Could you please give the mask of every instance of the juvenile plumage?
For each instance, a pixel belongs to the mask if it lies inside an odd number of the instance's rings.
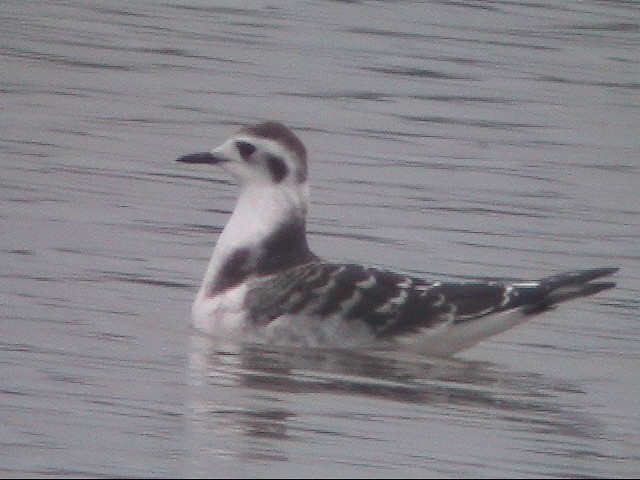
[[[306,239],[306,220],[308,196],[306,148],[296,135],[279,122],[267,122],[244,128],[211,152],[191,154],[178,158],[183,163],[220,165],[239,182],[240,192],[234,211],[219,238],[193,307],[194,325],[210,335],[241,338],[251,334],[271,341],[334,347],[366,345],[400,341],[430,355],[449,355],[514,326],[566,300],[591,295],[613,287],[614,283],[597,280],[615,272],[618,268],[599,268],[565,273],[530,282],[495,282],[491,281],[449,282],[429,281],[398,273],[352,264],[339,264],[323,260],[311,252]]]

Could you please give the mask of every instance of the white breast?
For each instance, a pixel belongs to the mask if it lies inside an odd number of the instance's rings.
[[[192,307],[193,323],[196,328],[205,333],[226,338],[241,338],[249,329],[247,313],[244,309],[244,301],[248,288],[247,283],[242,283],[216,296],[207,296],[204,289],[200,291]]]

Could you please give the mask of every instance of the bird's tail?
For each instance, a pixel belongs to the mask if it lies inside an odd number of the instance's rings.
[[[614,287],[616,282],[594,281],[603,277],[609,276],[618,271],[618,268],[613,268],[600,268],[568,272],[552,276],[545,278],[540,281],[540,287],[545,293],[542,301],[530,309],[531,314],[537,310],[544,310],[558,303],[566,301],[575,298],[589,296]]]
[[[506,298],[498,308],[492,311],[493,315],[482,314],[456,321],[447,324],[449,328],[435,329],[431,335],[421,337],[418,348],[430,355],[447,356],[473,345],[484,339],[509,329],[561,302],[580,297],[592,295],[616,286],[614,282],[597,280],[617,272],[618,268],[598,268],[564,273],[544,278],[536,282],[507,283],[503,285]],[[473,288],[471,292],[478,292]]]

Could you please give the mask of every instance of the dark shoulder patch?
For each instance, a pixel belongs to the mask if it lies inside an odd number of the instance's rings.
[[[222,267],[219,274],[211,288],[211,293],[219,293],[224,291],[239,284],[246,279],[251,270],[250,257],[250,250],[246,248],[239,248],[232,253]]]
[[[309,262],[317,258],[309,249],[306,237],[306,228],[304,218],[297,218],[292,221],[283,224],[274,232],[270,236],[266,238],[259,256],[257,260],[256,270],[259,275],[268,275],[280,270],[284,270],[293,266]]]

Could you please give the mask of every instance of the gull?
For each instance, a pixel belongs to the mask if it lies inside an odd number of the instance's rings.
[[[299,346],[337,348],[403,344],[430,356],[449,356],[538,315],[567,300],[591,295],[614,287],[616,283],[597,280],[617,272],[618,268],[595,268],[556,274],[538,280],[521,282],[472,280],[459,282],[419,278],[370,266],[326,261],[312,252],[307,242],[306,221],[309,191],[306,147],[291,130],[279,122],[270,121],[244,127],[212,151],[181,156],[178,162],[221,166],[238,182],[240,191],[233,213],[218,239],[192,309],[194,327],[208,335],[236,339],[252,339]]]

